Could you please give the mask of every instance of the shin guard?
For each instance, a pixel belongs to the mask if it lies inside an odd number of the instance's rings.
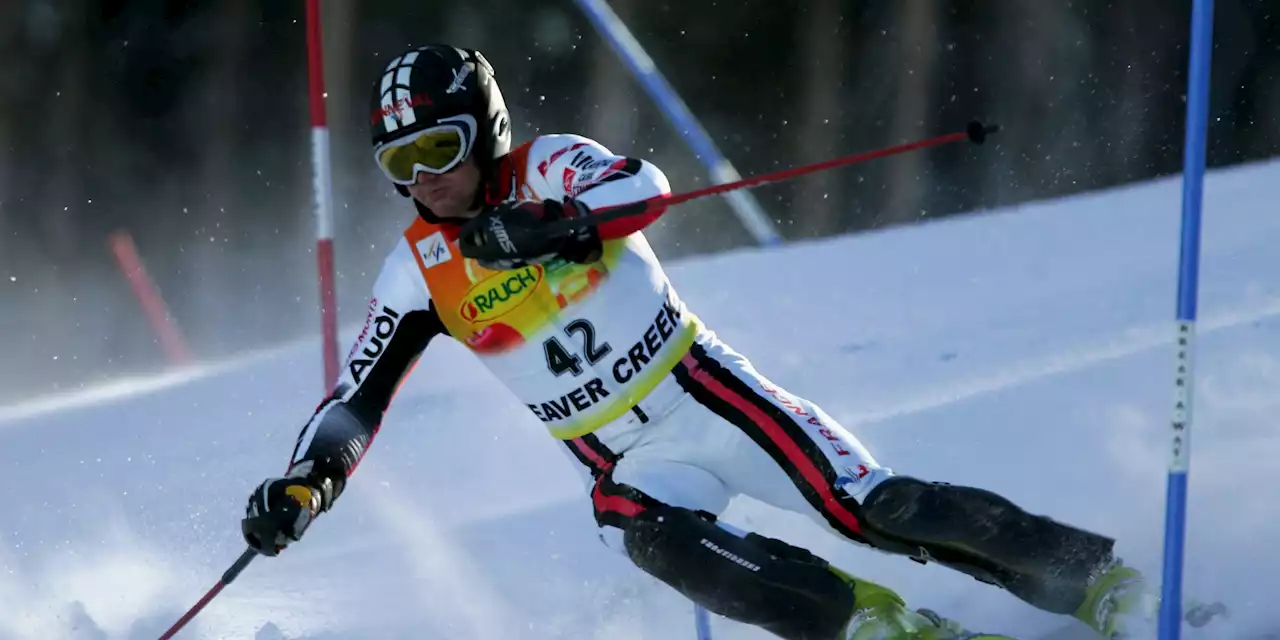
[[[1091,577],[1111,560],[1114,540],[1029,513],[999,495],[981,489],[927,482],[899,475],[885,481],[872,490],[859,509],[871,541],[882,549],[911,556],[917,560],[936,562],[999,585],[1030,604],[1055,613],[1072,614],[1084,600]]]
[[[830,640],[837,637],[851,616],[855,597],[850,584],[829,569],[827,562],[805,550],[781,541],[750,533],[740,536],[714,523],[710,517],[687,509],[665,506],[644,511],[628,523],[623,538],[628,555],[636,565],[710,611],[740,622],[755,625],[789,640]]]

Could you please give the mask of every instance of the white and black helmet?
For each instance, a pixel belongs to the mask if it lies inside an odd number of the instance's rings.
[[[428,45],[409,50],[389,62],[373,86],[370,120],[371,141],[376,154],[432,127],[453,126],[463,131],[464,140],[459,160],[473,153],[486,178],[491,174],[495,161],[509,153],[511,146],[510,117],[490,64],[478,51],[445,45]],[[402,195],[408,195],[401,182],[396,186]],[[427,168],[414,165],[413,171]]]

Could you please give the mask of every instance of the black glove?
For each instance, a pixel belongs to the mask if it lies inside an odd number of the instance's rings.
[[[460,250],[464,257],[475,259],[483,267],[494,270],[509,270],[542,263],[558,257],[574,262],[587,263],[598,261],[602,253],[602,243],[597,230],[594,226],[572,231],[554,231],[545,223],[591,215],[589,208],[581,202],[567,198],[562,203],[554,200],[536,201],[521,201],[506,203],[487,209],[462,227],[458,241]]]
[[[242,532],[248,545],[263,555],[275,556],[292,542],[299,540],[307,528],[318,514],[329,509],[336,495],[333,482],[329,478],[286,477],[267,479],[251,494],[242,523]]]

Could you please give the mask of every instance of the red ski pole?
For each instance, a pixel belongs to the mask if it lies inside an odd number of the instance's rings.
[[[548,225],[555,230],[571,231],[599,225],[614,220],[642,214],[654,208],[671,206],[706,196],[788,179],[837,167],[894,155],[914,150],[968,140],[976,144],[982,144],[988,135],[999,131],[999,126],[994,124],[988,125],[975,121],[968,124],[966,130],[882,149],[850,155],[743,179],[737,181],[708,187],[680,194],[656,197],[641,201],[593,210],[596,215],[553,222]]]
[[[188,623],[215,597],[242,572],[258,553],[252,548],[247,548],[233,564],[223,575],[220,581],[212,588],[166,632],[158,640],[169,640]]]

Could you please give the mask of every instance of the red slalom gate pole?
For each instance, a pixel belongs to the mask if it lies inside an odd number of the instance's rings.
[[[170,362],[175,365],[186,365],[192,362],[193,358],[180,331],[170,315],[164,301],[147,272],[134,242],[128,232],[121,230],[111,234],[108,239],[108,243],[123,273],[131,287],[160,342],[163,349]]]
[[[606,223],[613,220],[643,214],[655,208],[671,206],[702,197],[784,180],[837,167],[922,149],[966,140],[981,145],[987,136],[1000,130],[998,125],[985,125],[976,121],[970,123],[965,130],[891,147],[845,156],[691,191],[681,194],[661,196],[626,204],[593,210],[596,215],[553,222],[547,225],[556,230],[577,230]]]
[[[329,133],[326,120],[320,9],[318,0],[306,0],[306,26],[308,57],[308,75],[315,205],[317,238],[316,248],[323,343],[324,379],[325,391],[331,390],[335,386],[338,376],[337,312],[333,244],[332,183]]]

